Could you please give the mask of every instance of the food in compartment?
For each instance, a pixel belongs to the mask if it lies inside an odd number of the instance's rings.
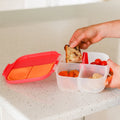
[[[107,61],[102,61],[102,60],[98,58],[99,59],[94,59],[96,60],[90,63],[91,64],[99,65],[106,66],[107,65]],[[106,85],[110,84],[111,81],[113,76],[113,71],[111,67],[109,70],[109,75],[107,77],[105,84]]]
[[[72,70],[70,71],[69,72],[69,77],[78,77],[79,73],[79,71],[77,70]]]
[[[97,79],[102,77],[104,76],[98,73],[94,73],[92,76],[93,79]]]
[[[79,46],[73,47],[75,48],[71,48],[69,45],[65,45],[64,47],[66,54],[66,59],[65,57],[66,63],[71,63],[82,62],[82,56],[81,51]]]
[[[59,72],[60,77],[61,76],[72,77],[78,77],[79,73],[79,71],[77,70],[72,70],[68,71],[63,71]]]
[[[103,66],[107,65],[107,61],[102,61],[100,65],[104,65]]]
[[[68,76],[68,71],[63,71],[59,72],[59,75],[62,76]]]
[[[106,64],[107,66],[107,61],[102,61],[101,59],[97,58],[98,59],[94,59],[96,60],[92,62],[89,64],[101,65],[105,66]]]
[[[98,79],[104,76],[98,73],[94,73],[91,77],[88,78],[94,79]]]

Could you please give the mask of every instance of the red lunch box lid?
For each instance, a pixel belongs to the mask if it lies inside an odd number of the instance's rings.
[[[57,63],[58,65],[59,59],[60,54],[58,52],[54,51],[49,51],[47,52],[37,53],[35,54],[25,55],[17,59],[14,63],[10,64],[7,65],[3,72],[3,75],[8,83],[14,84],[19,83],[31,82],[35,81],[42,80],[48,77],[54,72],[54,68]]]

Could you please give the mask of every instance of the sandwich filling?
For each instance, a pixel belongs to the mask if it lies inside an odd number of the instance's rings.
[[[81,51],[79,46],[77,46],[73,48],[72,49],[69,45],[65,45],[64,50],[65,48],[66,56],[66,61],[67,63],[71,62],[72,63],[78,62],[82,62],[82,58]]]

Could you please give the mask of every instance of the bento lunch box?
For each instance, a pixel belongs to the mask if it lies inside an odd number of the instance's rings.
[[[63,91],[79,91],[83,92],[98,93],[102,91],[105,87],[105,83],[107,76],[109,72],[109,66],[104,66],[89,64],[72,63],[65,63],[64,58],[65,60],[64,56],[63,56],[58,65],[55,72],[56,72],[57,82],[59,88]],[[90,63],[94,61],[99,58],[99,59],[104,60],[105,60],[105,61],[109,59],[109,56],[107,54],[96,52],[88,52],[88,57],[89,63]],[[71,70],[78,70],[79,72],[79,76],[77,77],[70,77],[60,76],[59,73],[61,71],[69,71]],[[89,78],[95,73],[98,73],[102,75],[104,77],[102,77],[98,79],[93,79]]]
[[[86,92],[97,93],[102,91],[105,87],[105,81],[109,72],[109,68],[108,65],[104,66],[88,64],[78,63],[67,63],[65,62],[65,58],[64,54],[63,56],[57,52],[55,51],[49,51],[47,52],[37,53],[35,54],[25,55],[17,59],[14,63],[10,64],[7,65],[3,72],[3,75],[8,83],[13,84],[23,83],[28,82],[32,82],[42,80],[48,77],[54,72],[56,73],[57,84],[60,90],[65,91],[77,91]],[[99,58],[102,60],[108,60],[109,58],[110,57],[106,54],[97,52],[86,52],[88,53],[88,57],[89,63],[93,62],[95,59]],[[70,77],[60,76],[59,73],[61,71],[66,71],[73,70],[78,70],[79,72],[79,76],[77,77]],[[94,73],[98,73],[102,75],[102,77],[98,79],[90,79],[90,76]]]

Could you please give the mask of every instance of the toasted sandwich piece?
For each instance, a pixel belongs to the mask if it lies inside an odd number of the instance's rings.
[[[79,46],[77,46],[73,48],[72,49],[69,45],[65,45],[64,49],[65,49],[66,54],[66,58],[64,59],[66,59],[66,63],[71,63],[82,62],[82,58],[81,51]]]

